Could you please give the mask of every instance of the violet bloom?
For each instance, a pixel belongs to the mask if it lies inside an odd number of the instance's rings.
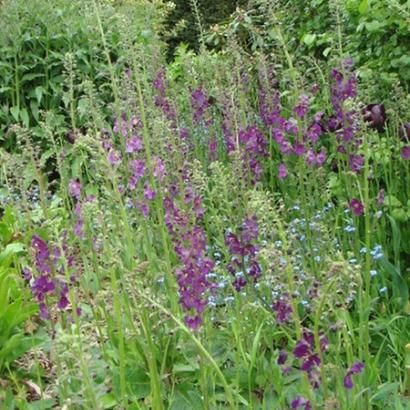
[[[286,165],[283,163],[279,165],[278,174],[279,179],[283,180],[284,179],[288,176]]]
[[[288,322],[293,311],[292,308],[288,302],[282,299],[280,299],[272,304],[272,309],[276,314],[276,319],[279,325]]]
[[[296,141],[293,148],[294,152],[297,156],[300,156],[304,154],[305,152],[305,145],[302,143],[298,141]]]
[[[364,165],[365,161],[364,157],[361,155],[350,155],[349,158],[349,164],[350,168],[353,172],[358,173],[360,172]]]
[[[145,162],[142,160],[136,159],[138,160],[134,160],[130,161],[130,169],[134,177],[135,177],[138,179],[142,178],[144,176],[145,172]]]
[[[71,180],[68,187],[70,196],[78,200],[80,199],[81,191],[81,184],[80,182],[76,180]]]
[[[152,200],[154,199],[156,195],[155,191],[153,191],[148,183],[145,183],[144,188],[144,198],[148,200]]]
[[[254,214],[254,216],[246,218],[242,226],[242,236],[244,241],[246,242],[250,242],[257,239],[258,238],[259,230],[256,216]]]
[[[365,367],[363,363],[359,362],[355,362],[348,370],[344,378],[344,384],[345,388],[349,389],[353,389],[353,384],[352,375],[361,373]]]
[[[35,251],[35,263],[37,270],[41,273],[47,274],[51,273],[50,260],[50,254],[49,249],[46,243],[37,235],[33,235],[31,245]]]
[[[287,359],[288,355],[286,351],[282,350],[281,350],[278,357],[277,362],[278,365],[284,365]]]
[[[384,203],[385,197],[385,190],[381,188],[377,196],[376,201],[377,206],[379,207]]]
[[[318,367],[320,366],[321,362],[318,354],[314,352],[314,338],[313,333],[305,329],[303,332],[302,338],[297,343],[293,352],[296,358],[303,359],[300,369],[306,372],[310,381],[311,385],[315,388],[319,388],[320,375],[318,372]],[[321,351],[326,351],[328,347],[328,342],[327,338],[323,335],[321,335],[319,341]]]
[[[192,92],[191,97],[191,103],[193,110],[193,121],[194,125],[197,125],[201,120],[204,116],[207,108],[208,108],[209,104],[209,100],[205,92],[202,87],[198,88]]]
[[[299,97],[299,101],[297,106],[295,106],[293,110],[296,115],[300,118],[304,118],[308,112],[309,110],[309,97],[306,95],[302,95]]]
[[[310,401],[306,399],[301,396],[297,396],[292,402],[291,405],[291,409],[293,410],[301,408],[304,408],[304,410],[311,410],[311,408]]]
[[[134,153],[139,151],[143,149],[143,143],[140,137],[136,136],[134,136],[126,140],[126,144],[125,151],[128,153]]]
[[[363,214],[364,210],[364,206],[362,202],[358,199],[354,198],[349,202],[349,206],[352,211],[356,216],[360,216]]]
[[[121,156],[119,152],[113,149],[111,149],[108,154],[108,158],[107,156],[108,161],[111,165],[116,166],[121,163]]]
[[[163,180],[166,174],[164,162],[159,158],[154,158],[154,164],[153,175],[161,181]]]
[[[32,277],[32,273],[29,268],[26,267],[22,269],[23,278],[27,281],[30,281]]]
[[[410,159],[410,146],[406,146],[401,149],[401,157],[405,160],[406,160]]]

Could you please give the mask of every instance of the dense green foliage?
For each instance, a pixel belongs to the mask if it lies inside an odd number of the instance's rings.
[[[407,21],[410,2],[395,0],[270,1],[252,0],[235,10],[235,1],[178,2],[176,9],[160,0],[0,0],[0,336],[0,408],[10,410],[103,410],[107,409],[136,410],[408,410],[410,383],[410,98],[407,89]],[[187,18],[187,28],[180,30],[179,19]],[[170,61],[177,39],[183,41]]]
[[[361,77],[371,82],[377,76],[378,87],[385,91],[398,79],[409,86],[410,82],[410,33],[408,28],[410,23],[410,4],[408,0],[334,0],[330,1],[318,0],[307,1],[301,0],[290,1],[286,0],[269,1],[263,0],[249,1],[249,6],[241,12],[234,15],[230,21],[208,36],[209,44],[220,49],[228,44],[235,36],[242,41],[242,46],[253,53],[258,50],[271,51],[277,41],[275,27],[280,24],[288,48],[295,60],[304,59],[309,56],[321,60],[327,60],[342,55],[352,57],[359,68]]]
[[[248,0],[227,0],[223,1],[201,0],[174,0],[175,7],[171,13],[169,13],[165,21],[165,38],[169,47],[168,54],[168,58],[172,58],[176,48],[181,43],[188,45],[193,50],[198,51],[201,41],[201,28],[203,32],[202,35],[213,26],[226,20],[234,12],[237,7],[246,5]]]
[[[45,1],[41,0],[7,0],[0,6],[0,19],[2,23],[0,27],[0,144],[10,150],[14,149],[16,142],[11,128],[11,124],[21,124],[32,129],[35,140],[41,143],[44,151],[50,148],[50,141],[40,124],[44,121],[57,137],[82,128],[90,123],[89,114],[90,104],[96,104],[108,108],[101,113],[104,117],[111,114],[108,105],[114,101],[110,83],[111,74],[107,66],[107,52],[114,66],[115,74],[123,73],[126,68],[119,45],[120,31],[125,30],[133,33],[133,42],[143,42],[153,35],[153,28],[157,24],[158,14],[153,5],[113,3],[102,6],[102,21],[107,49],[104,50],[97,19],[92,12],[92,1],[68,0]],[[122,11],[116,14],[116,8]],[[150,13],[150,7],[155,11]]]

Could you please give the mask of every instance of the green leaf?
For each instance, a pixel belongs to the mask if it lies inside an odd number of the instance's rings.
[[[43,93],[44,88],[41,86],[37,86],[35,89],[35,93],[37,100],[38,104],[40,104],[42,99]]]
[[[382,26],[383,24],[377,20],[375,20],[365,23],[365,25],[366,29],[370,32],[375,32],[379,30]]]
[[[29,116],[28,112],[26,108],[22,108],[20,112],[20,117],[22,121],[24,126],[28,128],[29,126]]]
[[[399,303],[400,308],[404,308],[409,298],[409,291],[408,286],[405,280],[402,276],[398,268],[391,263],[385,257],[380,260],[381,267],[387,279],[391,279],[393,283],[393,295],[396,299],[400,300],[400,305]]]
[[[396,396],[399,385],[399,381],[394,383],[386,383],[378,387],[378,390],[370,399],[371,404],[375,404],[375,402],[382,400],[386,400],[388,396],[392,394],[393,392],[395,396]]]
[[[359,5],[358,10],[360,14],[365,14],[367,12],[369,4],[368,5],[368,0],[362,0],[360,4]]]
[[[316,34],[313,34],[307,33],[303,35],[302,39],[303,43],[305,43],[308,47],[312,46],[316,39]]]
[[[15,120],[15,121],[19,121],[19,111],[20,113],[19,107],[15,106],[10,108],[10,111]]]

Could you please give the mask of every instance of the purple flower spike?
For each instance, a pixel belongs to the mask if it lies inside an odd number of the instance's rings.
[[[80,199],[81,191],[81,184],[80,182],[76,180],[72,180],[69,184],[69,188],[68,186],[70,196],[78,200]]]
[[[141,138],[137,136],[133,136],[133,137],[128,139],[126,142],[126,146],[125,151],[128,153],[134,153],[139,151],[143,149],[143,144]]]
[[[148,200],[152,200],[154,199],[156,195],[155,191],[153,191],[148,183],[147,182],[144,186],[144,198]]]
[[[284,300],[279,300],[272,304],[272,308],[276,313],[276,319],[279,324],[282,324],[288,321],[293,311],[291,306]]]
[[[344,384],[345,388],[349,389],[353,389],[353,384],[352,375],[361,373],[365,367],[363,363],[359,362],[355,362],[348,370],[344,378]]]
[[[243,239],[245,242],[249,242],[257,239],[258,238],[259,230],[256,216],[251,216],[253,217],[246,218],[244,222],[242,227],[243,229]]]
[[[309,97],[305,95],[301,95],[299,99],[299,101],[298,105],[294,107],[293,112],[294,110],[295,114],[301,118],[305,117],[309,110]]]

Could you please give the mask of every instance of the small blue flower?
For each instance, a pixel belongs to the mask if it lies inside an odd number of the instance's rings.
[[[360,249],[360,253],[363,254],[367,253],[367,248],[365,247],[363,247]]]
[[[321,257],[322,256],[318,255],[314,257],[314,259],[316,262],[320,262],[321,261]]]
[[[355,230],[357,229],[353,226],[349,225],[345,227],[344,230],[349,233],[357,231]]]
[[[385,294],[387,291],[387,287],[384,287],[379,290],[381,294]]]
[[[370,276],[373,277],[377,276],[378,272],[375,270],[370,270]]]

